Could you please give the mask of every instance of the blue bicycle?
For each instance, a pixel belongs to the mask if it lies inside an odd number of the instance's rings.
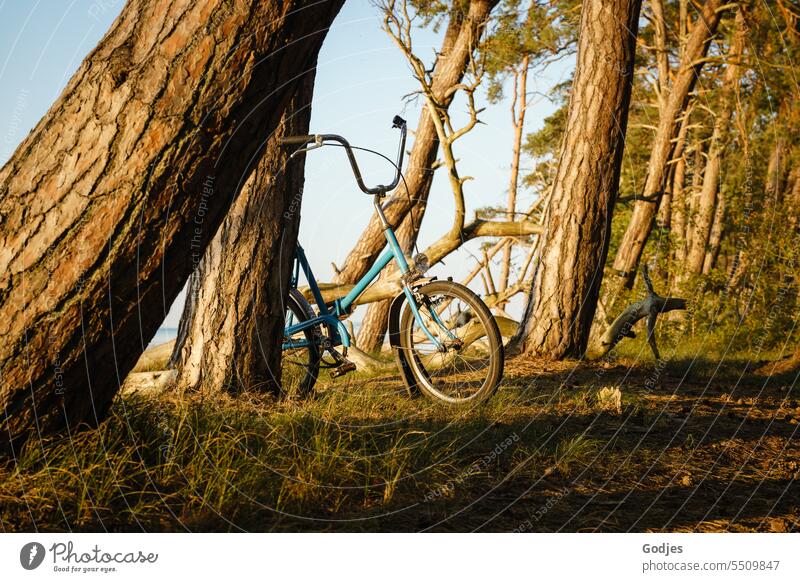
[[[502,378],[504,363],[504,351],[498,327],[488,308],[478,296],[466,287],[451,280],[441,281],[425,276],[428,261],[424,255],[416,255],[409,264],[383,211],[382,199],[399,184],[407,130],[405,121],[396,115],[392,126],[402,131],[394,179],[390,184],[368,188],[364,183],[352,147],[342,136],[330,134],[285,137],[282,141],[283,146],[300,145],[292,156],[327,145],[336,145],[344,148],[359,188],[372,197],[376,214],[383,226],[388,248],[361,280],[345,296],[325,301],[301,246],[297,246],[287,306],[282,353],[282,376],[285,390],[305,395],[310,393],[317,381],[321,367],[330,368],[333,378],[354,370],[356,365],[347,359],[350,337],[342,322],[350,315],[358,298],[393,259],[401,273],[402,291],[392,302],[388,322],[389,341],[405,387],[411,396],[421,393],[451,405],[472,404],[486,400],[493,394]],[[307,281],[316,310],[297,288],[301,271]]]

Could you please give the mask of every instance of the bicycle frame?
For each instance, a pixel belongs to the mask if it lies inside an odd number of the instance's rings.
[[[358,298],[379,275],[382,270],[394,259],[403,276],[411,270],[392,229],[387,225],[384,231],[388,245],[387,249],[370,269],[345,296],[334,300],[330,309],[323,297],[301,245],[297,244],[294,270],[291,283],[293,287],[297,286],[300,270],[302,270],[309,284],[310,290],[319,309],[319,315],[288,327],[283,331],[286,337],[321,324],[326,325],[330,331],[333,346],[343,345],[350,348],[350,336],[339,317],[350,315],[352,307]],[[420,314],[412,291],[408,285],[404,285],[403,291],[415,318],[423,331],[439,350],[443,347],[440,341],[429,331]],[[283,350],[305,347],[308,345],[308,340],[302,340],[283,343]],[[429,310],[434,321],[449,335],[453,337],[437,316],[434,310]]]

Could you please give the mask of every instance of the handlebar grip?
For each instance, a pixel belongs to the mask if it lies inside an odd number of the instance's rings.
[[[307,143],[312,142],[316,140],[316,135],[302,135],[300,136],[288,136],[280,139],[279,143],[284,146],[293,145],[303,145]]]

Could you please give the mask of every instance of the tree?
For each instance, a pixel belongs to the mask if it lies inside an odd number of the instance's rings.
[[[159,325],[224,216],[266,137],[276,128],[302,73],[310,68],[342,0],[308,4],[299,0],[243,0],[233,5],[222,1],[169,3],[158,0],[130,0],[100,44],[86,58],[55,103],[0,171],[0,237],[3,241],[0,268],[0,368],[4,372],[0,398],[3,410],[0,438],[6,444],[20,443],[33,433],[44,434],[102,421],[119,387]]]
[[[280,387],[280,345],[284,321],[285,301],[299,225],[303,181],[304,155],[288,160],[291,150],[280,145],[279,141],[285,135],[303,135],[308,133],[314,74],[313,70],[304,76],[277,130],[269,137],[264,153],[190,279],[187,297],[171,362],[176,371],[176,385],[181,389],[213,391],[224,389],[277,391]]]
[[[741,70],[738,62],[741,57],[745,43],[744,16],[740,8],[736,17],[736,25],[731,42],[720,97],[719,109],[715,117],[707,154],[701,190],[699,196],[697,213],[693,225],[692,243],[689,249],[684,274],[699,274],[703,272],[707,251],[713,251],[714,246],[718,247],[724,203],[720,196],[719,181],[724,152],[727,144],[733,109],[733,101],[739,81]],[[715,234],[716,242],[710,238],[716,224]],[[709,269],[711,260],[709,255]]]
[[[705,62],[705,57],[711,38],[715,35],[723,7],[722,0],[706,0],[696,20],[686,43],[678,70],[672,82],[666,104],[660,112],[659,124],[654,137],[645,183],[639,200],[635,203],[633,213],[617,252],[613,267],[624,285],[630,287],[635,276],[636,269],[651,231],[668,175],[668,165],[674,154],[676,132],[699,74]]]
[[[640,5],[640,0],[588,0],[583,3],[576,67],[559,161],[549,205],[545,213],[544,232],[540,241],[540,255],[523,321],[513,343],[518,349],[555,358],[582,355],[586,347],[599,293],[603,267],[608,250],[611,217],[618,187],[631,91]]]
[[[519,184],[520,164],[525,117],[527,109],[527,76],[529,64],[529,55],[524,55],[519,69],[514,72],[514,95],[511,108],[511,116],[514,129],[514,133],[507,205],[506,209],[509,218],[513,219],[516,209]],[[502,292],[508,288],[511,265],[511,255],[513,246],[511,241],[506,241],[504,245],[498,290]]]
[[[491,11],[498,0],[471,0],[465,7],[457,1],[449,11],[448,22],[441,49],[431,73],[426,67],[415,68],[413,60],[420,60],[415,54],[407,1],[396,2],[392,0],[382,5],[387,33],[411,62],[414,74],[423,91],[429,91],[434,98],[422,109],[405,176],[406,180],[391,197],[385,207],[387,217],[397,228],[398,241],[404,252],[409,253],[415,244],[427,205],[440,143],[433,115],[445,115],[457,92],[478,48]],[[341,283],[354,283],[364,275],[386,244],[382,226],[375,216],[370,222],[349,254],[334,281]],[[379,350],[385,336],[390,301],[371,304],[363,321],[357,344],[364,351]],[[387,269],[382,276],[383,281],[392,276]]]
[[[686,172],[687,168],[686,157],[686,147],[688,128],[692,112],[691,104],[685,112],[678,139],[679,150],[674,155],[675,162],[671,180],[670,196],[671,200],[669,226],[675,242],[674,259],[675,265],[683,265],[686,253],[687,220],[688,216],[686,194]]]
[[[417,77],[425,80],[430,86],[438,106],[446,108],[451,101],[469,63],[473,48],[480,38],[480,33],[492,8],[498,0],[470,0],[468,11],[460,23],[457,34],[449,50],[438,55],[432,73],[424,66],[422,72],[414,72]],[[386,203],[384,209],[387,219],[397,226],[416,202],[414,194],[428,190],[435,163],[439,144],[434,121],[426,106],[422,111],[415,133],[414,144],[404,173],[407,186],[403,185]],[[349,253],[335,278],[336,282],[347,284],[360,279],[374,262],[386,244],[382,226],[377,218],[373,217],[359,238],[359,242]],[[385,13],[391,15],[394,11],[395,1],[391,0],[386,6]],[[404,26],[402,32],[408,39],[409,50],[414,50],[409,36],[410,29]],[[448,34],[446,34],[443,49],[448,47]],[[454,25],[448,25],[448,33],[455,31]],[[451,13],[451,20],[457,11]]]
[[[490,81],[488,92],[491,99],[499,100],[503,93],[503,82],[509,78],[513,79],[511,110],[511,119],[513,128],[512,153],[506,206],[501,212],[509,219],[513,219],[517,212],[525,122],[529,102],[528,85],[529,70],[541,67],[574,51],[579,23],[575,16],[580,13],[580,3],[573,0],[560,0],[548,2],[532,2],[526,5],[518,0],[508,0],[498,16],[498,26],[487,43],[487,65]],[[516,240],[506,238],[503,242],[497,291],[503,293],[509,288],[512,272],[512,254]],[[493,277],[487,265],[484,277],[493,288]],[[501,313],[502,304],[495,309]]]
[[[517,200],[524,120],[527,103],[527,74],[529,69],[544,65],[550,59],[556,59],[570,51],[575,43],[579,3],[574,0],[524,3],[519,0],[507,0],[492,11],[490,21],[483,27],[488,29],[473,49],[466,76],[473,78],[471,82],[460,82],[461,90],[477,85],[475,76],[488,77],[488,83],[481,81],[481,86],[486,86],[489,100],[501,99],[503,82],[510,76],[515,80],[514,102],[512,106],[512,120],[515,128],[512,155],[507,208],[496,213],[508,221],[530,221],[531,212],[517,212]],[[526,289],[525,272],[532,256],[532,248],[528,251],[521,268],[513,271],[518,281],[511,284],[511,255],[513,246],[528,243],[529,236],[503,238],[499,248],[484,250],[482,261],[464,281],[464,285],[480,274],[496,311],[500,316],[506,316],[503,307],[513,295]],[[359,346],[369,350],[378,349],[382,343],[387,325],[388,301],[370,305],[363,322],[358,339]],[[413,211],[406,215],[398,230],[398,239],[406,252],[410,253],[416,241],[425,211],[430,183],[427,183],[424,197],[418,197]],[[491,261],[502,249],[500,282],[495,286]],[[395,41],[411,54],[410,36],[395,34]],[[451,123],[445,105],[437,105],[436,109],[443,118],[445,127]],[[425,76],[416,75],[423,87],[423,93],[429,92],[430,86]],[[390,269],[382,274],[382,281],[394,278]],[[395,11],[394,17],[397,21],[405,12]],[[454,85],[452,91],[458,90],[460,85]],[[488,213],[495,213],[494,209],[488,209]],[[416,68],[412,58],[412,68]]]

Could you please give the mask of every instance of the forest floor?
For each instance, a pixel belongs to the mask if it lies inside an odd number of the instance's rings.
[[[98,429],[28,447],[19,459],[0,468],[0,524],[5,531],[55,530],[168,531],[758,531],[800,531],[800,391],[795,370],[768,377],[744,360],[686,359],[676,356],[660,364],[636,356],[608,362],[539,362],[520,358],[508,360],[503,386],[487,404],[466,412],[445,408],[427,400],[406,398],[393,371],[349,376],[321,384],[318,397],[304,402],[277,402],[267,397],[126,394],[118,399],[111,418]]]

